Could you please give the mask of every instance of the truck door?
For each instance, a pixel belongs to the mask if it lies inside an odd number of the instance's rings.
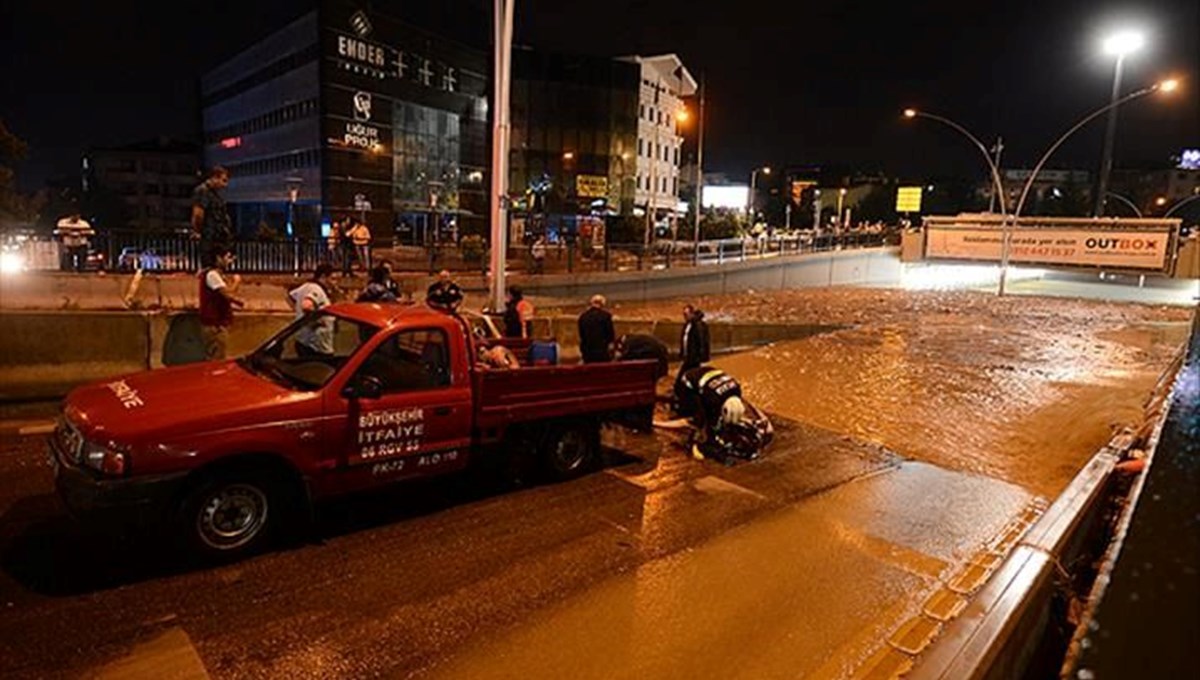
[[[358,368],[347,384],[361,384],[364,377],[374,378],[379,391],[377,398],[338,395],[333,398],[339,400],[329,412],[340,414],[330,419],[329,441],[339,448],[337,472],[342,478],[337,486],[347,490],[400,478],[437,474],[459,469],[467,463],[471,435],[472,393],[468,375],[455,375],[451,355],[452,347],[445,331],[439,328],[417,328],[398,331],[376,346]]]

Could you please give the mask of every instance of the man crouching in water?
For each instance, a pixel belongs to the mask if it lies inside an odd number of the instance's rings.
[[[740,385],[733,377],[718,369],[706,365],[685,370],[681,376],[675,398],[675,407],[680,416],[691,418],[696,429],[692,439],[691,454],[696,459],[710,458],[729,464],[736,458],[750,460],[756,458],[773,437],[773,429],[768,418],[754,407],[743,400]]]

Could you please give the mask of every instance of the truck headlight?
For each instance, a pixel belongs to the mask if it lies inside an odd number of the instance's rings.
[[[124,452],[114,450],[97,444],[87,443],[84,448],[84,454],[82,458],[83,464],[107,476],[123,476],[126,471],[128,459]]]

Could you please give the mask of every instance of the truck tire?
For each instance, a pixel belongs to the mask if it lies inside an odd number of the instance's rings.
[[[185,496],[176,522],[178,535],[187,551],[197,557],[207,560],[234,560],[258,551],[270,542],[286,514],[283,507],[286,495],[280,485],[259,471],[232,469],[211,474],[197,481]]]
[[[592,421],[580,420],[552,424],[546,432],[539,448],[539,455],[544,471],[551,480],[558,481],[572,479],[588,472],[595,466],[599,456],[600,433],[598,424]]]

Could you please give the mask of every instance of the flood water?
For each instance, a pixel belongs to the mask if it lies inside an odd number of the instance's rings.
[[[863,289],[830,289],[715,296],[697,300],[711,320],[851,324],[848,329],[722,358],[714,362],[738,377],[753,402],[798,421],[880,444],[905,457],[1015,482],[1040,495],[1053,497],[1117,430],[1139,423],[1145,399],[1188,335],[1188,309],[1060,299],[1006,298],[967,292],[915,292]],[[621,305],[613,312],[623,318],[677,318],[679,301]]]

